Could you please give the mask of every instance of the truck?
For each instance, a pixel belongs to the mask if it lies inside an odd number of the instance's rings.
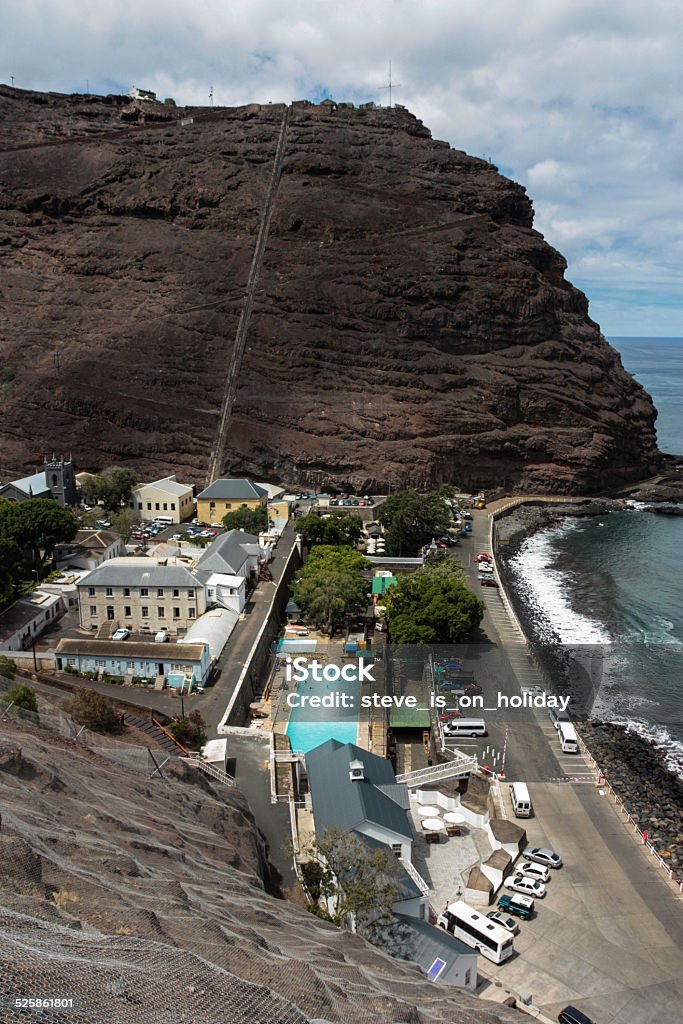
[[[530,918],[534,909],[534,902],[533,898],[522,895],[503,895],[498,901],[497,905],[501,910],[525,920]]]

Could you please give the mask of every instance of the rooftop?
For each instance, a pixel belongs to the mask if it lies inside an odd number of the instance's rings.
[[[400,960],[416,963],[426,972],[432,969],[437,959],[444,961],[446,968],[452,965],[457,958],[464,956],[477,957],[477,951],[445,931],[422,920],[404,914],[395,914],[392,920],[376,929],[372,940],[393,957]]]
[[[144,487],[153,487],[166,492],[175,496],[180,497],[186,494],[192,490],[191,486],[182,484],[177,481],[174,476],[170,476],[145,484],[139,484],[133,489],[138,490]]]
[[[267,496],[268,492],[265,488],[246,479],[217,479],[198,495],[198,500],[244,501],[259,500]]]
[[[393,769],[389,761],[352,744],[342,744],[333,738],[305,755],[317,835],[322,836],[329,827],[351,832],[364,822],[372,823],[412,840],[413,834],[403,802],[404,787],[397,786]],[[349,775],[350,763],[355,760],[363,761],[364,779],[352,781]]]
[[[248,548],[253,545],[258,546],[258,537],[239,530],[230,530],[210,543],[203,552],[197,563],[197,569],[203,572],[213,572],[232,575],[238,574],[250,552]]]
[[[6,482],[27,493],[32,492],[34,495],[43,493],[49,490],[45,470],[17,480],[10,481]]]
[[[87,639],[61,639],[55,650],[56,655],[78,655],[104,657],[135,658],[158,662],[171,660],[179,662],[186,661],[199,662],[204,655],[205,647],[203,643],[184,643],[180,644],[126,641],[104,641],[85,638]]]
[[[94,586],[98,585],[117,586],[144,586],[198,587],[198,581],[191,571],[183,565],[160,565],[150,558],[123,557],[106,561],[80,580],[78,586]]]

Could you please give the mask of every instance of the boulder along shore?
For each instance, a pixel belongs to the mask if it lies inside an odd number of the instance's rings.
[[[507,572],[507,563],[519,550],[524,541],[539,530],[558,526],[566,517],[592,516],[629,508],[627,501],[616,499],[588,499],[582,502],[549,505],[533,504],[521,506],[496,521],[497,559],[500,577],[522,627],[547,678],[551,679],[555,693],[571,696],[572,716],[588,749],[632,817],[679,879],[683,881],[683,781],[667,768],[655,743],[622,726],[590,718],[580,710],[588,707],[592,684],[587,671],[560,642],[539,641],[538,624],[533,611],[513,586]],[[659,511],[656,506],[646,511]]]

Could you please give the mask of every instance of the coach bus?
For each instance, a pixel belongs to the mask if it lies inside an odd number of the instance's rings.
[[[455,937],[477,950],[494,963],[502,963],[513,954],[513,937],[508,930],[472,908],[462,900],[449,905],[437,920],[437,924]]]

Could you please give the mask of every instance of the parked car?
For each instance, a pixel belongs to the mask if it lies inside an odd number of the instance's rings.
[[[492,562],[493,560],[491,555],[485,552],[481,552],[474,558],[477,563],[487,562]]]
[[[154,641],[158,643],[163,643],[169,641],[169,635],[168,631],[164,630],[160,630],[155,634]]]
[[[438,540],[435,543],[436,548],[441,549],[447,549],[448,545],[442,541]]]
[[[593,1024],[592,1019],[582,1012],[573,1006],[568,1005],[558,1013],[558,1018],[559,1024]]]
[[[548,848],[540,848],[527,846],[522,853],[523,858],[543,865],[552,868],[560,868],[563,862],[561,856]]]
[[[458,710],[454,709],[441,711],[439,715],[439,720],[442,722],[447,722],[453,719],[462,717],[462,712]]]
[[[519,924],[511,918],[498,911],[489,911],[486,916],[489,919],[505,928],[513,934],[516,934],[519,930]]]
[[[550,873],[548,868],[536,862],[528,861],[518,865],[517,870],[523,875],[540,881],[543,883],[547,883],[549,879]]]
[[[498,581],[489,575],[489,576],[479,576],[479,582],[482,586],[494,588],[498,588]]]
[[[534,902],[532,898],[524,895],[517,895],[511,896],[506,894],[500,897],[497,904],[501,910],[525,920],[530,918],[533,912],[534,906]]]
[[[544,898],[546,894],[546,888],[544,884],[537,880],[532,879],[520,874],[507,879],[505,883],[505,887],[516,892],[519,892],[537,898]]]
[[[116,630],[113,634],[111,639],[115,641],[121,641],[127,639],[130,635],[130,630],[124,627]]]

